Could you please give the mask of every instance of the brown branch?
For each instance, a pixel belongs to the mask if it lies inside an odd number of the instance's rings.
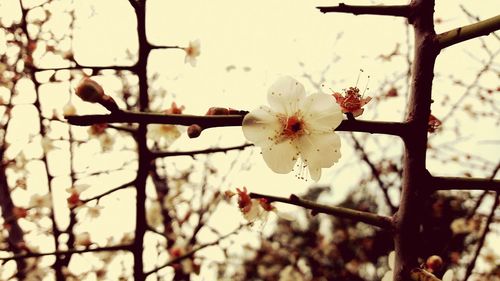
[[[188,115],[150,113],[121,111],[116,113],[100,115],[65,116],[68,122],[73,125],[86,126],[98,123],[129,123],[152,124],[170,124],[190,126],[196,124],[204,128],[208,128],[232,126],[241,126],[244,115],[218,115],[210,116]],[[402,136],[406,133],[408,127],[406,123],[396,122],[363,121],[361,120],[343,120],[341,124],[337,127],[336,131],[351,131]]]
[[[225,152],[233,150],[242,150],[248,147],[253,146],[253,144],[244,144],[242,145],[223,148],[212,148],[200,150],[186,151],[176,151],[172,152],[166,151],[153,151],[152,153],[152,157],[155,158],[167,157],[180,156],[193,156],[199,154],[208,154],[220,152]]]
[[[500,29],[500,15],[472,24],[460,27],[437,35],[437,38],[440,48],[443,49],[452,45],[471,39],[481,36],[487,35]]]
[[[368,165],[374,177],[378,184],[379,188],[382,192],[384,196],[385,200],[391,211],[393,214],[396,210],[395,206],[392,203],[389,196],[387,187],[382,180],[380,175],[380,171],[376,168],[372,161],[369,159],[368,155],[364,149],[364,148],[359,142],[354,135],[354,134],[351,133],[351,138],[353,139],[355,146],[356,149],[360,152],[362,160]]]
[[[500,192],[497,191],[495,194],[495,200],[492,207],[489,215],[486,222],[485,228],[478,242],[478,245],[475,253],[472,259],[467,267],[464,279],[462,280],[466,281],[470,276],[471,275],[476,263],[477,259],[484,244],[487,235],[489,231],[489,228],[494,216],[495,210],[498,206],[500,197]]]
[[[348,13],[356,15],[362,15],[360,14],[371,15],[383,15],[387,16],[408,17],[410,13],[410,9],[409,5],[365,5],[367,6],[348,5],[341,2],[338,6],[316,7],[323,13],[334,13],[332,12],[341,13]]]
[[[101,194],[82,200],[80,201],[84,204],[94,200],[98,200],[103,197],[122,189],[124,189],[134,185],[135,184],[135,180],[128,182],[117,187],[111,189]]]
[[[149,271],[144,273],[144,276],[148,276],[166,267],[170,266],[179,262],[187,258],[192,256],[197,252],[200,250],[209,246],[217,245],[220,241],[236,233],[243,227],[248,225],[250,224],[245,224],[247,225],[241,225],[237,228],[231,232],[218,238],[218,239],[212,242],[206,243],[199,246],[187,252],[186,253],[175,258],[170,260],[166,263]]]
[[[489,190],[493,191],[500,192],[500,180],[487,179],[477,178],[471,178],[449,177],[431,177],[430,183],[432,184],[434,189],[439,190]]]
[[[185,49],[179,46],[165,46],[155,45],[151,45],[151,49],[180,49],[182,50]]]
[[[8,257],[0,257],[0,261],[21,260],[28,258],[34,258],[38,257],[55,255],[60,256],[65,256],[74,254],[78,254],[90,252],[113,251],[122,250],[131,251],[131,245],[117,245],[115,246],[111,246],[95,248],[90,248],[78,250],[76,249],[72,249],[64,251],[59,251],[40,253],[33,252],[24,254],[19,254]]]
[[[33,70],[35,72],[49,71],[68,70],[82,70],[89,69],[95,72],[103,70],[111,70],[122,71],[124,70],[134,72],[136,67],[135,65],[129,66],[119,66],[115,65],[105,66],[90,66],[76,64],[76,65],[72,66],[62,67],[42,68],[34,67]]]
[[[299,197],[293,194],[288,198],[261,194],[257,193],[250,193],[249,196],[256,199],[263,198],[270,202],[280,202],[303,207],[310,210],[314,213],[322,213],[334,216],[353,220],[386,229],[392,229],[393,225],[390,217],[375,214],[342,207],[330,206],[299,198]]]
[[[410,271],[418,266],[418,256],[419,250],[422,245],[419,235],[419,230],[422,220],[421,202],[425,201],[430,194],[426,191],[429,176],[426,170],[427,135],[428,120],[432,98],[432,84],[434,76],[434,67],[436,58],[439,52],[439,48],[436,43],[433,19],[435,0],[412,0],[410,4],[412,11],[409,20],[414,29],[414,58],[412,64],[411,90],[407,106],[406,120],[410,128],[409,133],[404,136],[405,147],[403,161],[402,189],[398,211],[394,217],[395,232],[394,243],[396,255],[393,276],[394,281],[410,280]]]

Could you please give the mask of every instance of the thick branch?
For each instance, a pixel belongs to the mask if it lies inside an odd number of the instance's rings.
[[[190,126],[196,124],[204,128],[235,126],[241,126],[244,115],[207,116],[189,115],[167,114],[152,113],[130,112],[122,111],[117,113],[101,115],[65,116],[69,123],[73,125],[86,126],[98,123],[129,123],[152,124],[170,124]],[[336,131],[353,131],[401,136],[405,134],[407,126],[405,123],[395,122],[361,121],[363,120],[343,120],[341,124],[336,129]]]
[[[443,190],[449,190],[453,189],[462,190],[488,190],[500,192],[500,180],[473,178],[448,177],[447,177],[431,177],[431,183],[434,189]]]
[[[437,35],[437,39],[439,43],[439,47],[442,49],[461,42],[481,36],[487,35],[500,29],[500,15],[496,16],[488,19],[472,24],[460,27]]]
[[[45,256],[56,255],[65,255],[79,254],[91,252],[112,251],[124,250],[131,251],[131,245],[117,245],[113,246],[94,248],[90,248],[78,250],[72,249],[65,251],[60,251],[40,253],[35,253],[35,252],[23,254],[14,255],[9,257],[4,257],[0,258],[0,261],[18,260],[22,260],[28,258],[33,258]]]
[[[266,195],[255,193],[251,193],[248,195],[252,198],[263,198],[271,202],[280,202],[303,207],[310,210],[315,213],[322,213],[334,216],[353,220],[386,229],[392,229],[392,219],[389,217],[342,207],[330,206],[324,205],[311,201],[300,198],[292,194],[289,198]]]
[[[186,151],[176,151],[172,152],[166,151],[160,151],[152,152],[152,157],[155,158],[167,157],[178,156],[193,156],[199,154],[208,154],[220,152],[226,152],[232,150],[242,150],[246,148],[247,147],[253,146],[253,144],[244,144],[242,145],[223,148],[212,148],[200,150]]]
[[[339,13],[348,13],[356,15],[364,14],[373,15],[381,15],[403,17],[409,17],[410,7],[407,5],[368,5],[364,6],[348,5],[341,3],[337,6],[321,7],[316,7],[323,13],[330,13],[334,12]]]

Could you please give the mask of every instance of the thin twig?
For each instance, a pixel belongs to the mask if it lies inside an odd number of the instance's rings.
[[[381,15],[403,17],[409,17],[410,9],[409,5],[369,5],[365,6],[349,5],[341,3],[337,6],[317,7],[322,13],[348,13],[356,15],[362,15],[360,14],[371,15]]]
[[[84,204],[94,200],[98,200],[103,197],[122,189],[124,189],[133,186],[135,183],[135,179],[134,181],[128,182],[119,186],[109,190],[103,193],[80,201]]]
[[[95,248],[87,248],[79,250],[72,249],[65,251],[59,251],[40,253],[32,252],[30,253],[14,255],[9,257],[4,257],[0,258],[1,261],[18,260],[22,260],[22,259],[39,257],[46,256],[57,255],[59,256],[64,255],[64,256],[83,253],[92,252],[111,251],[124,250],[131,251],[131,245],[117,245],[115,246],[111,246]]]
[[[386,202],[391,210],[392,213],[396,211],[396,209],[392,203],[389,196],[387,187],[381,179],[379,170],[377,169],[373,163],[369,158],[365,150],[364,149],[355,137],[351,132],[351,136],[354,142],[355,146],[356,149],[360,152],[362,160],[368,165],[372,173],[372,174],[377,182],[379,187],[383,194]]]
[[[299,198],[299,197],[293,194],[288,198],[261,194],[257,193],[251,193],[248,195],[252,198],[263,198],[270,202],[280,202],[303,207],[310,210],[314,213],[322,213],[334,216],[353,220],[386,229],[392,229],[392,219],[389,217],[371,213],[356,210],[348,208],[324,205],[311,201]]]
[[[231,232],[218,238],[218,239],[212,242],[206,243],[199,246],[189,251],[182,255],[177,257],[170,260],[166,263],[156,268],[144,273],[144,276],[148,276],[166,267],[170,266],[183,260],[189,257],[190,257],[200,250],[209,246],[212,246],[217,244],[222,240],[236,233],[248,224],[244,225],[241,225],[237,228]]]
[[[152,153],[152,157],[155,158],[167,157],[180,156],[193,156],[199,154],[208,154],[220,152],[225,152],[233,150],[242,150],[248,147],[250,147],[254,145],[252,144],[245,144],[241,145],[223,148],[212,148],[199,150],[185,151],[153,151]]]
[[[486,222],[485,228],[478,242],[478,243],[475,254],[467,267],[465,275],[463,281],[467,281],[468,279],[471,275],[476,263],[477,259],[484,244],[485,240],[486,237],[489,231],[489,228],[494,216],[495,211],[499,203],[500,196],[500,192],[497,191],[495,194],[495,200],[492,207],[489,215]]]

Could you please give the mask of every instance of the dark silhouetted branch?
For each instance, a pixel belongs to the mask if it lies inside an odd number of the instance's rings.
[[[132,112],[121,111],[113,114],[97,115],[69,116],[65,116],[69,123],[73,125],[86,126],[98,123],[129,123],[152,124],[170,124],[190,126],[195,123],[205,129],[207,128],[233,126],[241,126],[244,115],[217,115],[209,116],[187,115]],[[373,121],[351,120],[343,120],[341,124],[337,127],[336,131],[351,131],[384,134],[400,136],[404,135],[407,130],[407,124],[399,122],[383,122]]]
[[[389,217],[342,207],[330,206],[299,198],[298,196],[292,194],[290,198],[280,197],[255,193],[250,193],[249,196],[256,199],[261,198],[268,200],[268,202],[280,202],[303,207],[310,210],[314,213],[322,213],[342,218],[350,219],[358,222],[362,222],[371,225],[386,229],[392,229],[392,219]]]
[[[368,165],[371,171],[373,176],[377,182],[380,190],[381,190],[384,196],[385,200],[393,214],[396,210],[395,206],[392,203],[389,196],[387,187],[382,180],[380,174],[380,172],[369,158],[364,148],[359,142],[354,135],[355,134],[351,134],[351,136],[354,142],[355,146],[356,149],[360,152],[362,160]]]
[[[172,152],[166,151],[160,151],[152,152],[152,157],[155,158],[167,157],[178,156],[193,156],[199,154],[208,154],[220,152],[225,152],[233,150],[242,150],[248,147],[253,146],[253,144],[244,144],[242,145],[223,148],[212,148],[200,150],[186,151],[176,151]]]
[[[131,251],[131,245],[117,245],[113,246],[94,248],[88,248],[79,250],[73,249],[65,251],[59,251],[40,253],[35,253],[35,252],[23,254],[14,255],[9,257],[4,257],[0,258],[0,261],[18,260],[22,260],[28,258],[33,258],[45,256],[58,255],[66,255],[79,254],[91,252],[114,251],[122,250]]]
[[[487,35],[500,29],[500,15],[496,16],[488,19],[472,24],[460,27],[437,35],[437,39],[439,43],[439,47],[442,49],[461,42],[481,36]]]
[[[431,177],[431,183],[435,189],[440,190],[450,190],[454,189],[459,190],[488,190],[500,192],[500,180],[487,179],[477,178],[471,178],[449,177]]]
[[[82,200],[80,201],[84,204],[94,200],[98,200],[103,197],[122,189],[124,189],[132,186],[135,184],[135,180],[121,185],[117,187],[111,189],[101,194],[97,195],[93,197]]]
[[[364,5],[366,6],[348,5],[341,2],[338,6],[316,7],[323,13],[348,13],[356,15],[381,15],[403,17],[409,17],[410,7],[407,5],[386,5],[388,6],[380,5]]]
[[[498,207],[500,196],[500,192],[496,192],[495,195],[495,200],[492,207],[489,215],[488,216],[484,230],[478,242],[478,243],[475,254],[470,262],[467,267],[466,272],[464,276],[464,281],[467,281],[470,276],[471,275],[476,263],[477,259],[484,244],[487,235],[489,231],[490,223],[491,225],[495,212],[496,208]]]
[[[156,272],[164,268],[180,262],[181,261],[187,258],[192,256],[198,251],[209,246],[217,245],[220,241],[236,233],[240,230],[245,226],[249,225],[250,224],[242,225],[241,225],[237,228],[231,232],[218,238],[218,239],[212,242],[206,243],[199,246],[189,251],[184,254],[179,256],[156,268],[145,273],[144,275],[147,276]]]

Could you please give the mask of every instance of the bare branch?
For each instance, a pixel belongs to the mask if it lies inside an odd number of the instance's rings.
[[[409,5],[365,5],[367,6],[348,5],[341,2],[338,6],[316,7],[323,13],[334,13],[332,12],[341,13],[348,13],[356,15],[362,15],[360,14],[371,15],[381,15],[403,17],[408,17],[410,13],[410,9]]]
[[[87,199],[82,200],[80,201],[84,204],[94,200],[98,200],[103,197],[115,192],[119,190],[127,188],[134,185],[135,184],[135,180],[130,182],[129,182],[109,190],[103,193]]]
[[[223,148],[212,148],[200,150],[186,151],[176,151],[172,152],[166,151],[158,151],[152,152],[152,157],[155,158],[167,157],[178,156],[193,156],[199,154],[208,154],[220,152],[226,152],[232,150],[242,150],[248,147],[253,146],[253,144],[244,144],[242,145]]]
[[[118,245],[114,246],[111,246],[95,248],[89,248],[78,250],[72,249],[65,251],[59,251],[40,253],[35,253],[35,252],[23,254],[14,255],[9,257],[4,257],[0,258],[0,261],[19,260],[29,258],[33,258],[45,256],[58,255],[58,256],[63,255],[68,255],[85,253],[90,252],[113,251],[123,250],[130,251],[131,249],[131,245]]]
[[[459,190],[489,190],[493,191],[500,192],[500,180],[487,179],[477,178],[471,178],[449,177],[432,177],[430,182],[435,190],[450,190],[454,189]]]
[[[256,193],[251,193],[248,195],[252,198],[263,198],[271,202],[280,202],[303,207],[310,210],[314,213],[322,213],[334,216],[353,220],[386,229],[392,229],[393,225],[392,222],[392,218],[367,212],[360,211],[342,207],[330,206],[299,198],[299,197],[293,194],[289,198],[267,195]]]
[[[467,267],[464,279],[462,280],[467,281],[470,276],[471,275],[476,263],[477,259],[484,244],[485,240],[486,237],[489,231],[489,228],[494,216],[495,211],[498,206],[500,197],[500,193],[497,191],[495,194],[495,200],[492,207],[489,215],[486,222],[485,228],[478,242],[477,248],[475,253],[472,259]]]
[[[89,69],[95,72],[103,70],[114,70],[118,71],[125,70],[129,71],[134,72],[136,66],[117,66],[113,65],[107,66],[89,66],[81,65],[77,64],[76,66],[61,67],[45,68],[33,68],[33,71],[37,72],[48,71],[69,70],[82,70]]]
[[[238,232],[243,227],[248,225],[250,224],[245,224],[247,225],[241,225],[237,228],[231,232],[218,238],[218,239],[212,242],[206,243],[199,246],[189,251],[184,254],[177,257],[158,267],[154,269],[144,273],[144,276],[148,276],[164,268],[172,265],[192,256],[198,251],[209,246],[217,245],[220,241]]]
[[[437,35],[437,38],[440,48],[443,49],[452,45],[471,39],[481,36],[487,35],[500,29],[500,15],[472,24],[460,27]]]
[[[99,115],[65,116],[68,122],[73,125],[86,126],[98,123],[129,123],[152,124],[170,124],[190,126],[196,124],[204,128],[222,127],[231,126],[241,126],[244,115],[216,115],[210,116],[188,115],[150,113],[121,111],[113,114]],[[399,122],[385,122],[373,121],[351,120],[343,120],[341,124],[337,127],[336,131],[352,131],[392,135],[401,136],[405,134],[407,130],[407,124]]]
[[[371,171],[373,176],[377,182],[380,190],[381,190],[384,196],[386,202],[390,209],[393,214],[396,210],[395,206],[392,203],[388,193],[388,189],[387,187],[382,180],[380,174],[379,170],[377,169],[373,163],[369,158],[364,148],[359,142],[354,135],[354,134],[351,133],[351,138],[353,139],[355,146],[356,149],[360,152],[362,160],[368,165]]]

